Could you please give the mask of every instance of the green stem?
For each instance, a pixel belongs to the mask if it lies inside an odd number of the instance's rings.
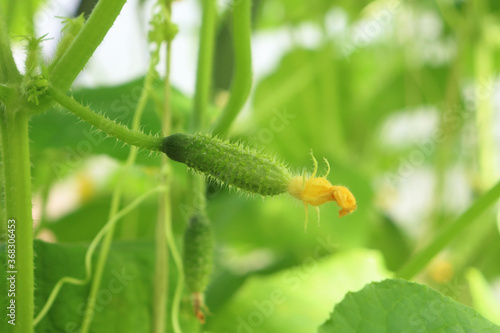
[[[175,333],[182,333],[179,321],[180,315],[180,307],[184,285],[184,277],[182,259],[176,244],[172,229],[171,186],[171,175],[172,173],[168,159],[164,156],[162,160],[164,171],[163,184],[166,189],[161,202],[163,216],[159,220],[158,228],[164,237],[158,236],[159,243],[157,255],[161,261],[165,261],[165,274],[163,283],[168,287],[168,251],[169,249],[177,269],[177,282],[172,303],[171,318],[172,328]],[[170,79],[172,42],[167,40],[167,51],[165,85],[165,101],[163,119],[163,128],[165,136],[170,134],[171,128],[171,94]],[[163,295],[168,297],[168,288]],[[171,14],[171,5],[168,10]],[[157,283],[160,283],[160,278]]]
[[[252,82],[251,38],[251,0],[242,0],[233,7],[233,40],[235,60],[235,67],[233,79],[231,87],[229,100],[225,108],[215,126],[213,132],[215,134],[226,134],[231,124],[235,119],[245,103],[250,93]]]
[[[176,333],[181,333],[182,331],[180,327],[179,320],[180,307],[184,285],[184,277],[182,259],[179,251],[176,245],[172,229],[171,217],[169,217],[167,226],[165,231],[166,239],[168,245],[174,262],[177,268],[178,272],[177,282],[173,300],[172,303],[172,321],[173,331]],[[171,211],[171,206],[170,201],[167,207],[165,208]],[[170,195],[169,191],[164,194]],[[165,176],[169,177],[169,173]]]
[[[422,250],[411,258],[407,264],[396,274],[398,278],[410,279],[427,266],[428,263],[458,235],[467,227],[473,223],[475,219],[479,216],[490,206],[495,203],[500,196],[500,181],[496,185],[483,195],[466,211],[453,223],[444,228],[436,238]]]
[[[16,324],[13,328],[13,332],[33,332],[34,298],[33,234],[31,208],[31,182],[28,126],[29,118],[27,114],[7,104],[4,109],[0,107],[0,117],[2,140],[4,170],[5,196],[6,215],[9,220],[15,220],[15,265],[6,269],[10,271],[15,271],[16,285],[15,303],[16,307]],[[2,225],[8,221],[1,221]]]
[[[67,91],[73,82],[84,67],[94,52],[101,43],[108,31],[111,27],[126,1],[127,0],[99,0],[88,19],[69,47],[50,72],[51,86],[59,91]]]
[[[166,156],[162,156],[162,163],[160,178],[160,183],[164,186],[165,190],[159,197],[159,209],[156,227],[155,252],[154,297],[154,302],[153,315],[154,325],[153,329],[154,333],[162,333],[166,331],[166,318],[167,308],[169,276],[169,245],[167,239],[167,234],[171,226],[170,176],[171,178],[170,165]],[[163,133],[164,137],[169,134],[171,127],[170,103],[171,93],[170,89],[171,41],[166,40],[166,61],[165,65],[164,98],[163,112],[161,116]],[[171,14],[171,2],[167,0],[166,9],[166,22],[170,22]],[[179,318],[172,318],[172,322],[174,326]]]
[[[158,217],[156,226],[155,249],[154,295],[153,318],[154,322],[153,333],[162,333],[166,331],[165,328],[168,290],[168,248],[165,235],[165,220],[171,216],[167,213],[170,209],[170,201],[166,199],[170,193],[170,189],[165,189],[165,191],[160,195]],[[164,178],[168,177],[168,174],[162,174],[161,183],[165,183]],[[166,159],[164,156],[162,160]]]
[[[111,246],[112,240],[114,235],[115,225],[112,225],[108,230],[103,241],[102,247],[101,247],[97,261],[95,272],[91,285],[82,322],[80,333],[86,333],[89,331],[91,323],[94,317],[95,305],[100,287],[107,259]],[[119,182],[115,190],[114,190],[111,202],[111,206],[108,218],[108,221],[113,219],[118,212],[120,206],[121,192],[121,182]],[[130,148],[134,150],[134,147]]]
[[[215,38],[216,20],[216,0],[204,0],[202,3],[203,10],[202,21],[200,31],[200,36],[196,84],[196,88],[194,96],[194,104],[193,115],[191,125],[191,129],[193,132],[201,128],[204,122],[203,116],[205,113],[209,99],[211,84],[213,65],[213,59]]]
[[[141,148],[154,151],[160,151],[162,146],[163,138],[154,136],[147,135],[138,131],[134,131],[107,118],[94,112],[88,108],[80,104],[70,97],[51,88],[49,90],[50,96],[58,103],[82,119],[111,136],[123,141],[128,144]]]

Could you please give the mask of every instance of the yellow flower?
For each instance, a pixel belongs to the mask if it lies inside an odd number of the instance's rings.
[[[308,215],[308,205],[315,206],[318,214],[318,226],[319,224],[319,206],[330,201],[334,201],[342,208],[339,212],[339,217],[342,217],[354,211],[357,207],[355,198],[351,192],[345,187],[332,185],[326,178],[330,171],[330,167],[328,161],[324,159],[328,167],[327,172],[324,177],[316,177],[318,164],[311,151],[311,154],[314,165],[314,170],[311,176],[307,179],[305,173],[301,176],[297,176],[292,178],[288,186],[288,191],[291,195],[300,200],[304,203],[305,211],[305,229],[307,229]]]

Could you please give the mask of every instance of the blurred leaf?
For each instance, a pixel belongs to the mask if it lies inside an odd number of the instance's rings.
[[[344,300],[336,306],[328,321],[319,328],[319,333],[344,333],[405,332],[409,333],[426,332],[442,333],[447,332],[473,332],[477,333],[486,332],[500,332],[500,327],[496,326],[481,316],[472,309],[461,304],[448,297],[442,295],[426,286],[402,280],[387,280],[380,282],[372,283],[358,292],[347,294]]]
[[[373,251],[365,251],[361,250],[341,253],[332,257],[324,258],[318,256],[328,250],[320,247],[315,255],[305,259],[299,266],[268,276],[261,277],[257,276],[249,277],[240,289],[221,310],[208,320],[207,329],[216,332],[250,332],[254,331],[260,333],[273,332],[301,333],[314,331],[327,315],[331,308],[333,303],[340,301],[347,291],[360,289],[365,284],[372,281],[380,280],[388,276],[388,272],[384,269],[381,256]]]
[[[293,161],[298,161],[311,147],[317,155],[322,154],[329,158],[347,163],[359,160],[365,162],[357,168],[368,169],[371,156],[374,160],[379,161],[378,151],[374,150],[372,140],[379,135],[379,126],[391,113],[410,107],[441,103],[449,72],[449,67],[427,67],[409,70],[405,62],[405,56],[400,50],[385,46],[373,46],[362,48],[347,59],[343,58],[331,47],[324,45],[317,50],[294,49],[284,57],[276,70],[257,85],[253,107],[257,128],[252,135],[257,143],[274,147]]]
[[[498,325],[500,325],[500,304],[499,299],[495,298],[495,294],[488,282],[480,271],[474,268],[470,268],[466,274],[466,277],[468,281],[473,301],[474,307],[479,313]]]
[[[261,81],[256,89],[253,107],[258,129],[252,136],[258,146],[264,146],[273,147],[275,151],[281,152],[291,161],[304,161],[304,152],[308,152],[312,148],[316,154],[324,154],[329,157],[341,158],[346,156],[345,136],[346,130],[343,126],[344,121],[340,112],[343,101],[344,84],[340,85],[343,70],[335,54],[328,47],[318,51],[295,49],[285,56],[276,71]]]
[[[304,22],[313,21],[321,22],[327,12],[335,8],[341,8],[354,16],[358,16],[362,9],[371,2],[367,0],[351,1],[345,1],[343,0],[334,2],[327,0],[322,0],[311,2],[298,2],[283,0],[268,0],[263,3],[257,28],[262,29],[269,29],[290,24],[297,25]]]

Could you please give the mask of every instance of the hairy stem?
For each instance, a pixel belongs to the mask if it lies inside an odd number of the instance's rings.
[[[406,279],[410,279],[427,266],[428,263],[458,235],[474,222],[482,213],[486,211],[488,207],[495,203],[500,196],[500,182],[499,182],[487,192],[478,199],[476,200],[474,204],[457,219],[454,223],[450,224],[441,231],[434,240],[418,253],[411,258],[407,264],[397,273],[397,277]]]
[[[250,93],[252,81],[251,40],[251,0],[241,0],[233,7],[233,17],[232,21],[233,27],[233,40],[235,60],[235,67],[234,74],[230,91],[230,97],[228,102],[213,130],[213,134],[226,134],[231,124],[235,119],[245,103]]]
[[[163,138],[149,135],[136,131],[130,129],[94,112],[88,108],[80,104],[70,97],[51,88],[49,90],[50,96],[58,103],[65,108],[85,121],[89,123],[96,128],[128,144],[141,148],[154,151],[160,151],[162,146]]]
[[[15,294],[16,314],[16,325],[12,327],[14,332],[33,332],[34,298],[33,234],[31,207],[31,182],[28,127],[29,118],[26,113],[9,104],[4,107],[0,107],[0,124],[1,128],[4,170],[5,199],[6,215],[15,236],[15,262],[9,262],[6,273],[15,276],[16,290]],[[1,221],[2,225],[8,221]]]

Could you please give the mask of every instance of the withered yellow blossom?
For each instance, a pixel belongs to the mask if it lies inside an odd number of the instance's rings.
[[[311,152],[312,160],[313,158],[314,168],[313,172],[309,178],[306,177],[305,173],[301,176],[293,177],[290,181],[288,188],[288,192],[293,196],[303,202],[305,209],[305,229],[307,229],[308,217],[308,205],[315,206],[318,214],[318,226],[319,224],[319,206],[330,201],[334,201],[342,208],[339,212],[339,217],[342,217],[354,211],[357,208],[355,196],[345,186],[332,185],[326,178],[330,171],[330,166],[327,160],[325,158],[324,160],[327,166],[327,173],[322,177],[316,177],[318,166],[317,160],[316,160]]]

